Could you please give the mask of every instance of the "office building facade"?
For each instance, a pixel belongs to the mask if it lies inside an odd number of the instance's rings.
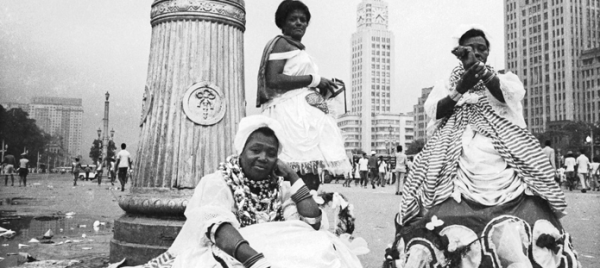
[[[525,119],[529,129],[533,134],[544,132],[552,122],[584,121],[592,123],[599,120],[596,115],[598,110],[597,94],[592,95],[600,80],[591,77],[598,77],[598,70],[589,59],[594,49],[600,47],[600,1],[594,0],[504,0],[504,11],[505,28],[504,35],[506,53],[505,58],[505,69],[519,75],[525,86],[526,94],[523,102]]]
[[[38,126],[47,133],[51,135],[58,141],[62,140],[62,148],[66,153],[65,157],[74,157],[82,154],[81,145],[82,147],[82,124],[83,114],[82,99],[70,98],[48,97],[33,97],[29,106],[29,114],[31,118],[35,119]]]

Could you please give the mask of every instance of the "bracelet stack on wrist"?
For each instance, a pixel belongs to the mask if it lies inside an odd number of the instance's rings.
[[[493,80],[496,76],[496,74],[492,72],[492,74],[486,79],[482,81],[484,82],[482,83],[487,84]]]
[[[304,200],[312,197],[309,190],[306,186],[301,186],[296,192],[292,194],[291,199],[297,204]]]
[[[262,253],[257,253],[257,254],[251,257],[243,263],[243,266],[247,268],[265,268],[270,267],[270,265]]]
[[[234,253],[233,251],[233,256],[236,260],[237,258],[238,260],[237,253],[239,249],[242,244],[248,244],[249,246],[249,242],[247,240],[241,239],[240,242],[239,240],[235,246]]]
[[[318,86],[321,80],[321,77],[317,74],[312,74],[311,73],[312,81],[308,86],[309,88],[313,88]]]

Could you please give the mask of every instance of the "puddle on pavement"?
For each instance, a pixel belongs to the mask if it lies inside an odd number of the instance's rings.
[[[0,227],[14,231],[15,235],[12,238],[0,237],[0,257],[5,259],[0,261],[0,268],[13,267],[18,265],[24,262],[24,257],[18,257],[19,252],[26,253],[29,247],[23,247],[19,250],[19,244],[28,245],[33,245],[29,242],[33,237],[43,242],[42,237],[48,230],[52,230],[54,236],[50,239],[57,246],[63,246],[67,244],[57,245],[56,244],[68,240],[84,240],[89,238],[82,238],[82,234],[92,235],[112,232],[112,219],[96,219],[82,215],[75,215],[71,218],[63,216],[41,216],[37,217],[31,216],[20,216],[13,211],[0,211]],[[93,224],[97,220],[105,224],[100,224],[98,231],[95,231]]]

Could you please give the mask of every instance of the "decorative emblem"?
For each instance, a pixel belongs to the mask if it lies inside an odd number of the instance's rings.
[[[223,94],[220,88],[209,82],[201,82],[193,85],[186,91],[183,100],[183,109],[186,115],[189,119],[197,124],[204,125],[213,125],[220,121],[224,116],[226,109],[226,102],[224,102]]]

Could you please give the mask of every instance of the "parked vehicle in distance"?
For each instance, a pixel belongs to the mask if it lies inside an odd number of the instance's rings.
[[[89,179],[92,180],[96,179],[96,174],[97,176],[96,169],[96,165],[81,165],[82,168],[79,174],[78,178],[81,180],[85,180],[86,178],[86,173],[85,171],[88,166],[89,168]]]

